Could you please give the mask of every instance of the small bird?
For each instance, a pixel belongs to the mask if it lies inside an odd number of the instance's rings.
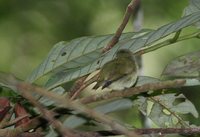
[[[100,71],[97,83],[93,88],[93,89],[97,89],[102,86],[102,89],[106,88],[106,87],[113,90],[123,90],[123,89],[131,87],[136,83],[138,75],[137,73],[138,69],[135,58],[130,50],[126,49],[120,49],[116,54],[116,56],[114,60],[110,61],[105,64],[104,65]]]

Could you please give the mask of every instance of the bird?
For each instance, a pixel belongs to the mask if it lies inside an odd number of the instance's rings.
[[[124,90],[124,89],[132,87],[136,82],[138,77],[138,68],[135,57],[131,51],[127,49],[121,49],[116,52],[116,55],[114,59],[110,61],[103,65],[102,69],[100,70],[98,79],[97,80],[97,84],[92,88],[96,90],[100,87],[102,88],[100,89],[108,88],[114,90]]]

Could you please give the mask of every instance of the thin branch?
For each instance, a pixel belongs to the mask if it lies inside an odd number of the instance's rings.
[[[10,110],[12,111],[7,112],[7,113],[4,117],[0,123],[0,129],[3,128],[7,127],[10,120],[13,114],[13,109]]]
[[[33,129],[37,127],[41,124],[41,122],[39,118],[40,117],[36,117],[36,118],[31,119],[31,121],[27,122],[29,123],[23,124],[19,126],[14,129],[0,129],[0,135],[6,137],[17,137],[17,136],[22,134],[31,129]]]
[[[182,30],[180,30],[176,32],[175,35],[171,40],[172,44],[174,42],[176,42],[180,35]]]
[[[139,134],[160,134],[158,135],[167,134],[199,134],[200,132],[200,127],[196,128],[157,128],[141,129],[136,129],[136,132]]]
[[[112,39],[111,40],[108,44],[103,50],[103,52],[105,52],[112,48],[119,40],[120,37],[130,18],[130,17],[133,13],[134,10],[135,12],[135,8],[139,5],[140,1],[141,0],[132,0],[127,7],[123,20],[116,32]]]
[[[13,120],[9,121],[8,121],[0,126],[0,128],[3,128],[11,126],[15,124],[25,118],[29,116],[27,115],[23,115],[25,116],[21,116]],[[12,116],[12,115],[11,114],[11,116]]]
[[[80,102],[84,104],[86,103],[90,103],[99,101],[111,99],[118,98],[126,97],[130,97],[137,94],[149,91],[150,90],[157,90],[161,89],[170,88],[180,87],[184,85],[186,81],[187,80],[181,79],[177,79],[179,80],[174,80],[166,81],[155,83],[149,83],[144,85],[131,88],[124,90],[120,92],[121,91],[116,92],[114,91],[110,93],[106,93],[102,95],[93,95],[80,99]]]
[[[142,135],[146,135],[155,134],[159,135],[172,134],[182,134],[189,135],[200,134],[200,127],[195,127],[197,128],[154,128],[138,129],[133,129],[137,134]],[[115,131],[93,131],[95,132],[91,131],[93,132],[84,132],[84,134],[96,136],[115,136],[122,135],[119,132]]]
[[[135,52],[136,55],[140,55],[156,50],[162,47],[167,46],[171,44],[175,44],[174,43],[189,39],[194,38],[198,38],[198,35],[200,35],[200,32],[199,31],[194,33],[182,36],[179,36],[180,32],[181,31],[178,31],[173,38],[171,38],[157,44],[150,46],[147,45],[143,48],[142,48]],[[151,45],[150,43],[149,45]]]
[[[14,137],[44,137],[45,135],[45,133],[44,132],[40,132],[36,131],[38,132],[32,132],[28,133],[30,132],[25,132],[17,136]]]
[[[64,127],[61,123],[61,122],[55,119],[54,118],[53,113],[50,111],[46,109],[36,100],[31,96],[31,92],[27,92],[27,88],[26,86],[28,85],[24,85],[23,84],[24,88],[19,88],[21,92],[21,95],[25,98],[29,100],[33,105],[39,109],[43,116],[43,117],[49,121],[50,124],[51,122],[53,126],[61,133],[63,137],[78,137],[72,132],[73,131],[69,129]]]

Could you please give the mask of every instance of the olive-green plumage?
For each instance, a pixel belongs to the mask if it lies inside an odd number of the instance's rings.
[[[120,49],[116,54],[116,55],[115,59],[105,64],[104,65],[100,71],[99,76],[97,83],[94,87],[93,89],[96,89],[102,86],[102,89],[106,87],[107,87],[114,90],[123,90],[124,88],[128,88],[134,85],[137,79],[137,67],[135,59],[132,54],[132,52],[126,49]]]

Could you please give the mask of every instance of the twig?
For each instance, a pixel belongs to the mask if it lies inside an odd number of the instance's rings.
[[[22,134],[25,133],[25,132],[31,130],[29,129],[33,129],[35,128],[41,124],[41,120],[40,122],[39,117],[35,117],[37,118],[30,119],[32,120],[27,123],[19,126],[14,129],[0,129],[0,136],[5,137],[17,137],[17,136]]]
[[[178,31],[173,38],[170,38],[164,41],[157,44],[150,46],[151,45],[147,45],[143,48],[142,48],[135,52],[135,55],[141,55],[155,50],[168,45],[173,44],[177,42],[178,42],[189,39],[193,38],[197,38],[198,35],[200,35],[200,31],[198,31],[194,33],[182,36],[179,36],[181,31]]]
[[[10,110],[12,111],[7,112],[7,113],[4,117],[0,123],[0,129],[3,128],[7,127],[9,124],[8,124],[13,114],[13,109]]]
[[[112,39],[111,40],[108,44],[102,51],[105,52],[112,48],[118,41],[121,35],[129,20],[131,15],[133,14],[133,12],[137,6],[140,2],[140,0],[132,0],[127,7],[123,20],[116,32]]]
[[[172,43],[176,42],[180,35],[182,30],[180,30],[176,32],[174,36],[171,40]]]
[[[38,132],[32,132],[28,133],[30,132],[25,132],[17,136],[14,137],[44,137],[45,135],[45,133],[44,132],[40,132],[36,131]]]
[[[189,135],[200,134],[200,127],[195,127],[197,128],[154,128],[138,129],[131,129],[134,131],[138,134],[141,135],[145,135],[156,134],[160,135],[171,134],[182,134]],[[84,132],[84,134],[96,136],[109,136],[122,135],[119,132],[115,131],[96,131],[92,132]]]
[[[55,119],[54,120],[53,114],[52,112],[48,110],[43,107],[42,106],[41,104],[30,95],[31,93],[32,92],[27,92],[27,88],[29,89],[28,85],[24,84],[23,84],[21,88],[19,85],[19,90],[21,91],[21,95],[25,98],[27,99],[35,106],[39,109],[45,119],[46,119],[61,133],[63,137],[78,137],[72,132],[73,131],[69,129],[64,127],[65,126],[62,126],[61,122]]]
[[[80,102],[84,104],[86,103],[90,103],[104,100],[118,98],[126,97],[130,97],[137,94],[149,91],[150,90],[157,90],[167,88],[171,88],[180,87],[184,85],[186,81],[187,80],[181,79],[177,79],[179,80],[166,81],[155,83],[149,83],[141,86],[130,88],[120,92],[120,91],[117,92],[113,91],[112,93],[108,93],[101,95],[93,95],[80,99]]]
[[[25,116],[21,116],[11,121],[7,121],[7,122],[1,125],[0,124],[0,128],[3,128],[14,125],[15,124],[25,118],[29,116],[27,115],[23,115]],[[12,115],[11,114],[11,116],[12,116]]]

